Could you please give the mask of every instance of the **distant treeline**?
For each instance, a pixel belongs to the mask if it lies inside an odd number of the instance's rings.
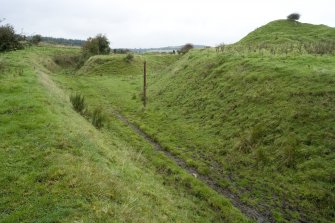
[[[134,52],[138,53],[155,52],[171,52],[176,51],[176,52],[181,49],[184,45],[179,45],[181,46],[172,46],[156,48],[135,48],[128,49],[126,50]],[[193,45],[192,43],[194,49],[195,48],[200,49],[204,48],[208,48],[210,46],[200,45]]]
[[[57,38],[51,37],[43,37],[42,35],[42,41],[44,42],[56,44],[65,45],[78,46],[82,46],[85,42],[84,40],[74,39]]]

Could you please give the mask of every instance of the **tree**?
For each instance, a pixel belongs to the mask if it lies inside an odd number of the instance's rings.
[[[110,52],[109,41],[106,36],[102,35],[103,34],[98,34],[96,37],[92,38],[93,37],[88,38],[86,42],[83,44],[82,49],[84,57],[89,57],[95,55],[105,54],[109,54]]]
[[[34,35],[33,37],[32,35],[31,42],[36,45],[42,41],[42,36],[40,35]]]
[[[4,51],[8,51],[12,50],[21,49],[23,48],[22,44],[19,41],[20,35],[16,34],[14,29],[12,25],[6,24],[8,25],[4,25],[0,26],[0,52]],[[1,21],[3,21],[2,19]]]
[[[185,44],[185,45],[181,47],[180,52],[181,54],[185,54],[190,50],[194,48],[194,46],[192,44],[189,43]]]
[[[289,20],[296,21],[300,19],[300,14],[298,13],[293,13],[287,16],[288,21]]]

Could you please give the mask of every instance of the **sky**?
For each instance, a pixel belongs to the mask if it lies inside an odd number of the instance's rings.
[[[59,37],[77,39],[86,39],[101,33],[107,36],[111,43],[111,48],[141,48],[173,46],[189,43],[213,46],[222,43],[233,43],[238,41],[251,31],[273,20],[284,19],[291,13],[296,12],[301,14],[301,22],[316,24],[324,24],[335,28],[335,0],[329,0],[231,0],[116,0],[59,0],[55,1],[45,0],[0,0],[0,18],[6,18],[5,22],[13,25],[18,33],[22,32],[27,35],[38,34],[45,36]]]

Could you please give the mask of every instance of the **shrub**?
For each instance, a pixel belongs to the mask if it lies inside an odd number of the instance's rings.
[[[300,14],[296,13],[293,13],[287,16],[288,21],[289,20],[296,21],[300,19]]]
[[[82,47],[82,51],[84,58],[87,58],[94,55],[107,54],[111,53],[110,52],[109,41],[106,36],[102,35],[103,34],[98,34],[96,37],[92,38],[93,37],[88,38]]]
[[[32,44],[38,45],[42,40],[42,36],[40,35],[35,35],[33,36],[32,36],[31,40],[30,40]]]
[[[134,60],[134,55],[130,53],[128,53],[125,58],[124,58],[127,63],[129,63]]]
[[[12,50],[21,49],[23,48],[23,46],[19,41],[21,37],[21,36],[15,33],[14,29],[11,25],[7,24],[8,25],[0,26],[0,52],[4,51],[8,51]]]
[[[101,129],[99,128],[103,127],[103,123],[105,119],[105,118],[102,112],[101,108],[97,108],[93,111],[92,116],[92,123],[96,128]]]
[[[223,43],[220,44],[215,47],[216,48],[216,52],[224,52],[225,46],[227,46]]]
[[[85,114],[84,113],[86,109],[85,98],[80,93],[76,93],[76,94],[70,96],[70,100],[73,106],[74,110],[81,114]]]
[[[185,54],[190,50],[194,48],[194,46],[192,44],[188,43],[189,44],[185,44],[179,51],[181,54]]]

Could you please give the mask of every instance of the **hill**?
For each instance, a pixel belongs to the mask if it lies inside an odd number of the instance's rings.
[[[98,77],[99,72],[89,76],[81,75],[73,79],[63,75],[55,77],[60,85],[79,90],[89,97],[92,103],[120,111],[169,151],[186,162],[189,167],[196,168],[201,175],[213,179],[220,187],[230,191],[242,202],[267,216],[269,221],[280,222],[334,222],[334,158],[335,94],[334,89],[335,79],[334,54],[328,53],[322,56],[307,51],[271,52],[248,50],[248,44],[260,44],[264,41],[279,47],[295,42],[317,42],[332,41],[334,28],[281,21],[276,21],[258,29],[236,44],[219,53],[211,49],[193,50],[173,63],[168,63],[148,75],[149,99],[147,108],[143,109],[141,99],[142,76],[131,71],[124,73],[122,77],[115,75]],[[98,64],[95,69],[100,69]]]
[[[130,61],[125,60],[126,55],[93,56],[77,71],[72,59],[67,59],[79,52],[75,49],[57,48],[34,48],[2,55],[0,62],[1,96],[0,131],[6,140],[0,141],[2,173],[1,219],[8,221],[31,221],[38,218],[42,221],[87,221],[107,221],[112,218],[120,222],[249,222],[245,215],[257,221],[264,222],[334,222],[335,124],[335,61],[334,50],[329,44],[333,39],[333,28],[285,21],[274,21],[254,31],[238,43],[225,47],[223,51],[218,52],[212,49],[195,49],[182,56],[162,54],[137,55]],[[106,126],[99,130],[95,129],[86,118],[74,112],[66,97],[74,92],[78,92],[85,96],[89,109],[100,108],[107,114]],[[142,66],[145,59],[148,67],[148,103],[145,109],[142,104]],[[132,130],[119,121],[120,113],[139,130]],[[147,143],[148,139],[159,145],[167,153],[156,151]],[[308,50],[324,44],[326,51]],[[197,174],[191,176],[184,171],[191,170]],[[220,194],[208,187],[219,188]]]
[[[325,25],[316,25],[305,23],[301,23],[296,21],[284,20],[278,20],[270,22],[266,25],[259,28],[249,34],[240,41],[238,42],[241,44],[279,44],[286,44],[290,43],[294,44],[303,43],[310,43],[326,41],[334,41],[335,37],[335,28],[329,27]]]

